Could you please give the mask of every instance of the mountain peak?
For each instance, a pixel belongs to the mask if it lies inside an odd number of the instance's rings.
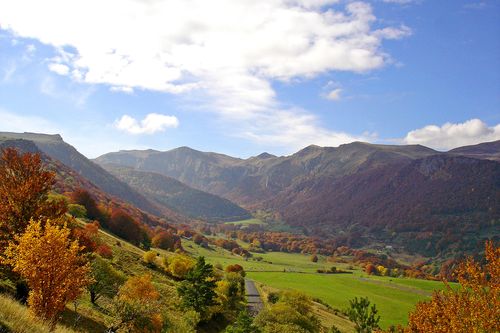
[[[52,142],[63,142],[61,135],[57,134],[48,134],[38,133],[26,132],[22,133],[6,132],[0,132],[0,137],[2,137],[10,139],[22,139],[35,141]]]
[[[267,152],[264,152],[258,155],[254,157],[256,158],[259,159],[266,159],[278,157],[274,155]]]

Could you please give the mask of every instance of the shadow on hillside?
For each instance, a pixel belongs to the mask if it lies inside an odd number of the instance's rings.
[[[96,321],[92,318],[88,317],[84,314],[80,312],[76,312],[72,309],[66,308],[62,315],[61,320],[60,318],[60,323],[69,328],[73,328],[85,332],[106,332],[107,328],[103,323]],[[79,319],[76,321],[77,317]],[[75,326],[75,320],[76,324]]]

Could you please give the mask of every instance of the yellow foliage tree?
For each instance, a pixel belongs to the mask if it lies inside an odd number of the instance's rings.
[[[500,332],[500,248],[494,246],[492,242],[487,242],[485,252],[487,263],[484,267],[470,257],[458,267],[455,273],[461,286],[459,290],[454,290],[448,285],[444,291],[436,291],[430,301],[418,303],[414,312],[410,313],[408,326],[404,328],[399,328],[399,331],[408,332],[450,333],[459,332],[477,333],[482,332]]]
[[[184,278],[189,271],[190,270],[194,267],[195,263],[192,259],[186,256],[181,255],[177,255],[170,259],[169,258],[168,269],[168,270],[172,276],[179,278]]]
[[[49,220],[42,226],[41,222],[31,220],[24,234],[18,235],[9,244],[5,252],[4,263],[11,265],[14,271],[20,274],[27,282],[30,288],[28,303],[31,311],[38,317],[54,325],[58,314],[63,311],[67,303],[77,298],[88,284],[92,282],[90,275],[90,264],[79,254],[82,249],[77,240],[70,240],[70,230],[65,225],[60,227]]]
[[[380,275],[383,276],[387,276],[388,274],[388,269],[382,265],[378,265],[380,266],[377,266],[377,270]]]

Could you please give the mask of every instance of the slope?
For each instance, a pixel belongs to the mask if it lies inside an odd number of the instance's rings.
[[[250,218],[251,216],[246,210],[228,200],[209,193],[194,189],[172,178],[153,172],[138,171],[131,168],[108,164],[101,165],[108,171],[143,195],[151,201],[169,208],[190,217],[210,221],[232,221]]]
[[[158,207],[154,205],[141,195],[109,173],[98,165],[89,160],[81,154],[72,146],[63,141],[60,135],[53,135],[29,133],[14,133],[0,132],[0,138],[11,139],[23,139],[31,141],[43,152],[52,158],[61,162],[70,168],[74,170],[104,191],[109,194],[131,203],[137,207],[149,213],[157,215],[168,214],[168,212],[164,212]]]

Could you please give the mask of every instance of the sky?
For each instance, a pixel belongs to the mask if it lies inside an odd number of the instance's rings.
[[[311,144],[334,146],[355,141],[389,144],[421,144],[440,150],[500,139],[500,0],[378,0],[368,1],[312,0],[6,0],[0,2],[0,131],[57,133],[89,158],[124,149],[148,149],[167,150],[182,146],[247,158],[265,151],[278,155],[288,155]]]

